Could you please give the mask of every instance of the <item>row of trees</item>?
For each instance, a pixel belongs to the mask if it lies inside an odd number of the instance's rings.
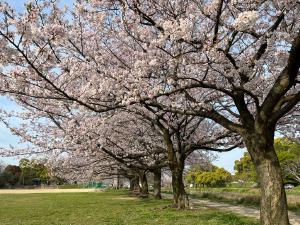
[[[9,165],[5,166],[4,164],[1,165],[0,174],[0,187],[10,187],[30,185],[38,185],[42,183],[47,184],[50,180],[50,175],[48,169],[43,163],[36,160],[21,159],[18,166],[16,165]]]
[[[187,159],[200,159],[196,156],[203,149],[213,151],[228,151],[237,147],[245,146],[250,154],[261,188],[261,224],[288,225],[287,201],[283,185],[282,171],[274,146],[274,135],[276,131],[299,141],[299,122],[300,80],[299,76],[300,38],[300,4],[296,1],[261,1],[249,0],[245,1],[159,0],[130,1],[118,0],[77,1],[69,11],[62,10],[54,1],[46,0],[42,2],[30,2],[22,13],[18,13],[6,3],[0,3],[1,20],[0,25],[0,61],[2,69],[0,73],[0,90],[25,109],[19,113],[2,112],[2,121],[11,127],[11,120],[17,117],[25,121],[21,126],[12,128],[13,132],[34,145],[35,149],[3,150],[3,155],[44,153],[54,166],[59,163],[72,174],[76,171],[85,174],[113,174],[122,171],[128,176],[137,177],[141,180],[143,192],[147,192],[145,174],[150,171],[156,174],[158,180],[161,168],[168,167],[172,174],[174,204],[179,208],[184,208],[188,203],[183,182],[183,172]]]

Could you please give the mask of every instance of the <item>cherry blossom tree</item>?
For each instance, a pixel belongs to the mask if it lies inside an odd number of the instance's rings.
[[[154,185],[155,197],[161,198],[160,190],[161,188],[161,169],[167,166],[167,160],[165,152],[159,136],[153,131],[152,127],[140,120],[135,119],[133,115],[125,112],[120,112],[103,118],[93,115],[82,115],[70,118],[48,117],[46,113],[43,117],[36,117],[30,118],[27,111],[25,112],[27,120],[25,124],[19,127],[9,127],[13,132],[22,138],[22,141],[32,143],[29,147],[22,148],[4,149],[1,154],[13,156],[18,155],[37,154],[41,157],[46,157],[50,159],[49,163],[56,171],[60,170],[60,177],[64,171],[70,179],[69,175],[74,175],[78,178],[78,172],[82,172],[86,171],[86,178],[96,175],[110,175],[119,176],[120,170],[122,175],[134,180],[140,180],[141,184],[141,194],[144,196],[148,195],[147,173],[150,172],[154,174],[154,180],[156,185]],[[24,112],[15,115],[24,118]],[[29,115],[36,115],[32,111]],[[6,121],[7,127],[10,122]],[[74,169],[74,173],[70,172]]]
[[[99,158],[95,157],[95,155],[91,156],[87,156],[86,154],[74,154],[70,153],[67,155],[51,157],[47,156],[47,164],[51,170],[52,176],[60,177],[65,179],[71,182],[88,182],[98,180],[110,180],[115,179],[119,180],[123,177],[127,178],[130,182],[130,187],[132,191],[134,189],[139,190],[140,189],[139,184],[139,180],[135,173],[135,172],[108,156],[102,155],[98,155]]]
[[[172,183],[174,202],[174,206],[180,209],[184,208],[189,205],[188,197],[185,191],[183,177],[183,173],[185,168],[185,164],[187,159],[198,161],[201,159],[205,162],[209,161],[211,157],[198,150],[209,150],[223,152],[231,150],[240,145],[240,138],[225,129],[223,129],[217,124],[206,120],[200,117],[182,115],[158,110],[150,106],[144,104],[143,108],[136,108],[135,114],[142,116],[143,119],[149,121],[160,135],[165,146],[165,152],[168,158],[168,163],[172,176]]]
[[[134,180],[138,176],[141,183],[141,192],[143,196],[148,195],[148,190],[147,173],[150,172],[154,174],[154,184],[153,186],[156,198],[161,198],[161,170],[168,165],[167,162],[167,157],[164,144],[160,135],[156,133],[151,124],[147,123],[141,118],[136,117],[136,115],[129,112],[124,111],[106,119],[105,123],[100,124],[98,136],[99,137],[103,136],[103,141],[97,145],[101,150],[123,165],[130,169],[132,174],[135,175]]]
[[[66,168],[76,168],[77,163],[79,168],[83,168],[83,161],[85,166],[90,165],[93,172],[94,168],[103,168],[111,163],[103,163],[108,156],[122,167],[131,170],[132,178],[138,177],[142,185],[141,191],[142,195],[147,195],[148,191],[146,173],[150,172],[154,174],[154,190],[156,198],[161,198],[160,190],[161,188],[161,168],[168,166],[172,173],[173,182],[174,206],[179,208],[183,208],[188,205],[188,199],[184,189],[183,177],[183,173],[185,166],[185,160],[189,157],[191,161],[205,162],[210,160],[210,155],[206,153],[191,154],[196,150],[207,149],[219,151],[227,151],[235,147],[235,144],[228,149],[224,148],[231,143],[240,141],[237,137],[233,136],[225,130],[218,129],[218,135],[209,130],[214,126],[203,119],[192,116],[183,116],[156,110],[149,107],[134,106],[107,116],[103,118],[98,115],[82,115],[71,118],[49,117],[47,122],[44,121],[48,114],[44,114],[44,119],[36,117],[40,110],[36,113],[30,112],[33,117],[29,117],[26,111],[27,124],[18,128],[11,128],[15,133],[31,143],[35,146],[36,150],[31,146],[29,150],[19,148],[20,154],[40,153],[44,153],[56,161],[63,154],[68,157],[63,157],[66,163]],[[16,149],[12,149],[11,154],[17,154]],[[20,112],[19,117],[23,117],[24,112]],[[219,145],[220,149],[214,148]],[[95,166],[98,162],[100,165]],[[8,120],[5,124],[9,124]],[[7,150],[4,151],[8,154]]]

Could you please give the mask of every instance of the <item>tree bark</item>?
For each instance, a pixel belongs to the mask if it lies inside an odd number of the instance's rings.
[[[261,206],[260,215],[261,225],[289,225],[286,196],[283,183],[282,172],[274,147],[274,131],[271,129],[266,129],[266,131],[252,134],[250,138],[247,138],[245,142],[248,150],[250,154],[258,175],[260,185],[261,193]]]
[[[156,199],[160,199],[162,198],[161,193],[161,168],[160,168],[158,169],[157,169],[153,171],[154,177],[154,186],[153,184],[154,192],[154,196]]]
[[[172,186],[173,192],[174,206],[179,209],[183,209],[189,206],[189,201],[187,193],[186,194],[183,180],[183,171],[184,167],[177,164],[177,165],[169,167],[171,168],[172,176]]]
[[[120,189],[120,175],[117,175],[117,182],[116,189]]]
[[[129,181],[129,190],[132,191],[134,190],[134,183],[133,179],[130,178]]]
[[[139,191],[140,187],[139,186],[139,177],[137,176],[133,176],[135,177],[131,177],[130,180],[130,191]]]
[[[172,184],[173,192],[174,206],[179,209],[183,209],[189,206],[189,201],[187,193],[185,192],[183,178],[184,163],[184,159],[185,158],[180,155],[178,153],[176,157],[174,157],[174,161],[170,163],[170,167],[172,174]]]
[[[146,174],[143,170],[143,172],[140,172],[139,177],[141,184],[140,195],[144,197],[147,197],[149,193],[148,188],[148,184]]]
[[[171,136],[168,129],[164,128],[162,130],[164,134],[164,142],[166,143],[168,151],[168,157],[169,167],[171,171],[172,175],[172,184],[173,194],[174,206],[179,209],[183,209],[189,206],[189,202],[187,192],[186,194],[183,179],[183,172],[185,163],[184,148],[181,144],[181,142],[178,147],[177,145],[177,150],[175,150],[173,143],[171,139]],[[176,136],[178,141],[180,141],[180,133],[176,131]]]

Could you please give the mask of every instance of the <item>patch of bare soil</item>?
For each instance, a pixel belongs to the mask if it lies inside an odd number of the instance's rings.
[[[42,193],[74,193],[78,192],[81,193],[90,192],[94,192],[97,190],[93,189],[0,189],[0,194],[25,194]]]

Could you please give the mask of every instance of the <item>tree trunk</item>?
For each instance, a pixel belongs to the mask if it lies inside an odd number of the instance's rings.
[[[141,196],[146,197],[147,197],[149,193],[148,188],[148,184],[146,174],[145,172],[140,172],[139,176],[141,184],[141,187],[140,192]]]
[[[189,206],[189,203],[188,196],[185,191],[183,179],[183,172],[185,163],[184,146],[180,145],[183,143],[179,143],[176,151],[175,149],[169,132],[168,129],[164,128],[162,130],[164,134],[164,142],[166,143],[168,151],[168,157],[169,167],[171,171],[172,175],[172,186],[173,192],[174,206],[178,208],[179,209],[184,209],[184,208]],[[177,140],[180,140],[180,136],[179,129],[176,133]]]
[[[245,141],[246,145],[256,169],[258,176],[260,185],[261,193],[261,211],[260,215],[261,225],[289,225],[286,196],[284,188],[282,176],[282,172],[274,147],[274,132],[268,130],[262,133],[251,135],[251,138]]]
[[[259,179],[261,187],[261,225],[289,225],[288,217],[287,208],[287,203],[285,191],[283,187],[283,184],[281,170],[278,160],[275,154],[276,160],[266,159],[257,166],[257,171],[259,175]]]
[[[120,175],[117,175],[117,182],[116,189],[120,189]]]
[[[153,184],[154,192],[154,196],[156,199],[160,199],[162,198],[161,193],[161,169],[159,169],[161,168],[157,169],[153,171],[154,177],[154,186]]]
[[[130,191],[139,191],[140,187],[139,189],[139,177],[137,176],[133,176],[135,177],[131,177],[130,180]]]
[[[129,190],[132,191],[134,190],[134,182],[133,178],[130,178],[129,181]]]
[[[172,169],[171,167],[172,177],[172,186],[173,192],[174,206],[175,206],[179,209],[183,209],[189,206],[189,202],[187,192],[186,194],[183,180],[183,168],[177,167],[173,167]]]

